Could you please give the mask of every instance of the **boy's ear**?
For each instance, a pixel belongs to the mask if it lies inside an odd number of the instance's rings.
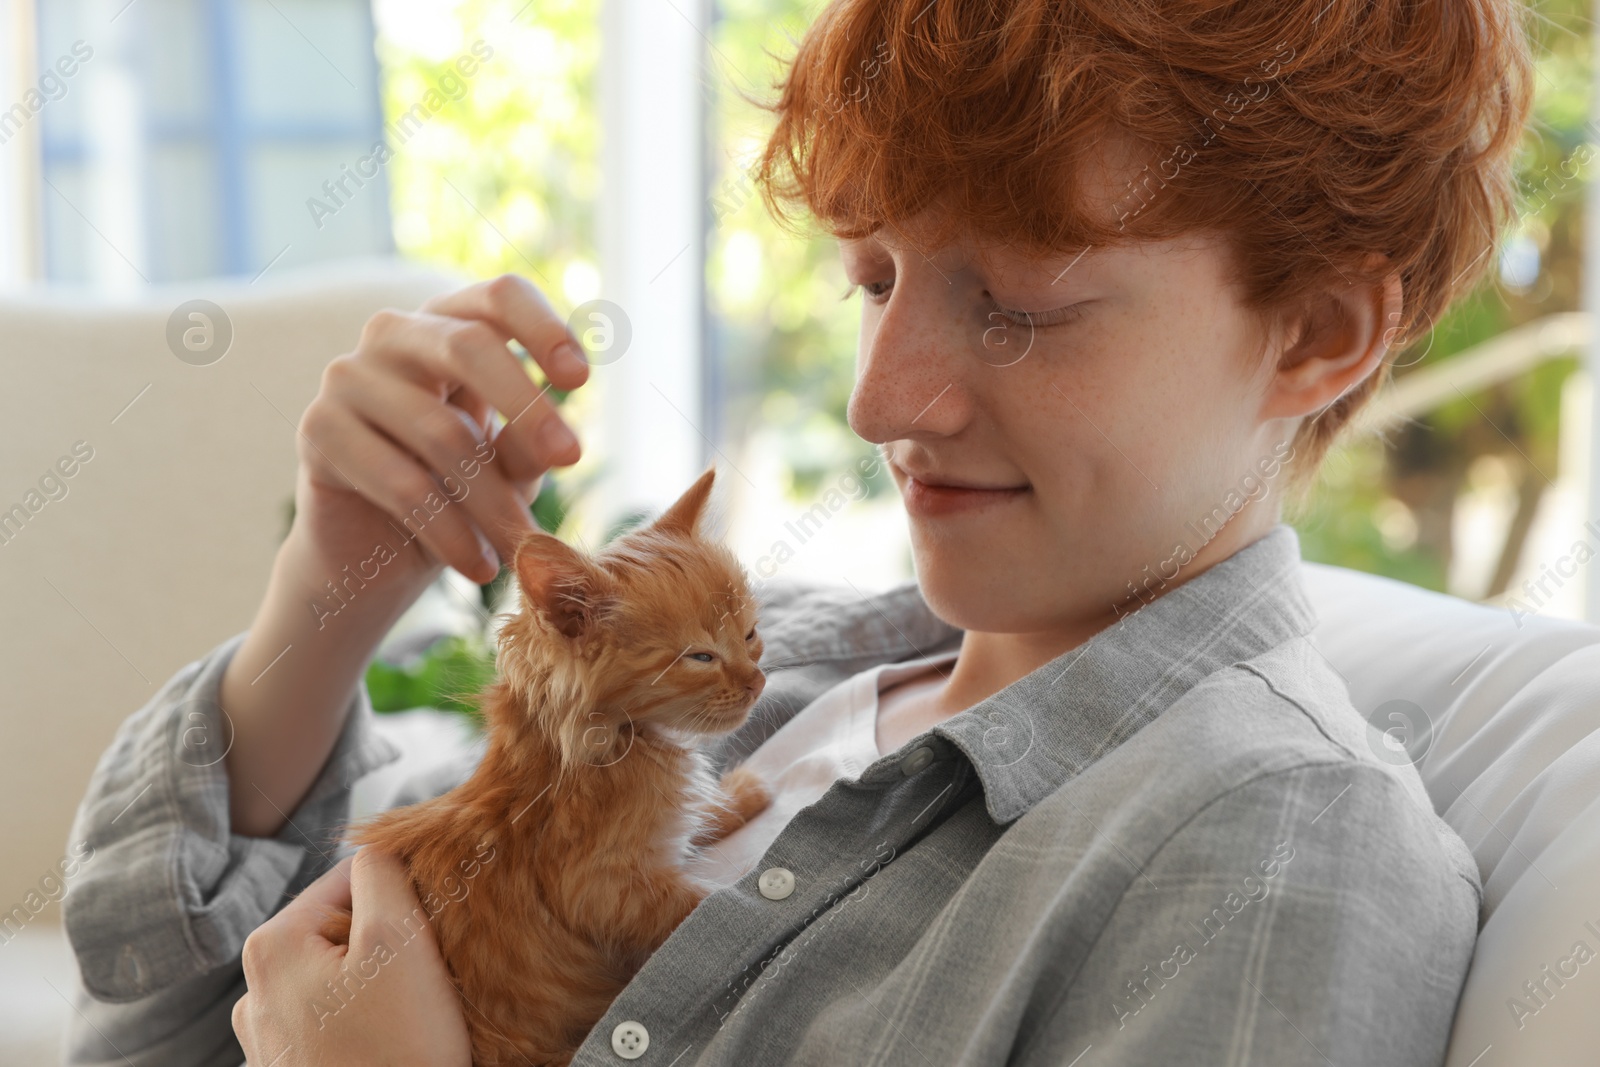
[[[688,537],[695,536],[706,504],[709,498],[715,472],[714,467],[710,467],[697,479],[695,483],[652,524],[657,531]]]
[[[1310,416],[1321,412],[1378,371],[1388,351],[1388,342],[1397,336],[1402,310],[1402,290],[1398,272],[1389,272],[1381,282],[1346,285],[1320,294],[1302,318],[1301,327],[1281,355],[1265,400],[1263,416],[1272,419]]]
[[[527,536],[516,551],[514,568],[528,606],[541,615],[558,631],[569,638],[580,636],[591,628],[596,620],[605,585],[604,573],[581,553],[552,536],[538,531]]]

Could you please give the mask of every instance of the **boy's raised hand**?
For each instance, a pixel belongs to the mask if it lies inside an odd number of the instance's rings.
[[[528,507],[547,468],[576,462],[580,444],[507,344],[516,339],[557,389],[570,390],[586,381],[589,367],[567,327],[535,286],[515,275],[505,275],[431,300],[418,312],[381,311],[368,321],[353,351],[332,360],[295,434],[299,458],[294,525],[280,548],[261,606],[222,678],[219,701],[234,739],[226,754],[233,832],[270,837],[293,815],[333,749],[363,672],[386,632],[447,564],[480,584],[491,580],[534,524]],[[506,421],[496,434],[494,411]]]
[[[450,565],[476,581],[487,582],[533,524],[527,507],[545,470],[577,461],[581,448],[546,393],[529,378],[507,342],[519,341],[555,388],[568,390],[585,383],[589,370],[576,341],[537,287],[509,273],[429,301],[419,312],[380,311],[368,321],[354,350],[329,362],[318,393],[300,420],[296,524],[315,556],[329,560],[365,560],[378,540],[395,542],[395,527],[416,538],[405,548],[403,569],[430,573],[440,564]],[[507,422],[493,438],[492,411],[498,411]]]

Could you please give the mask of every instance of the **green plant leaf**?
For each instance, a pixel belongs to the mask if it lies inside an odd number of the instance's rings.
[[[478,716],[478,695],[495,677],[494,650],[485,639],[475,636],[452,636],[439,641],[413,663],[401,666],[375,660],[366,671],[366,682],[374,711],[391,712],[427,706]]]

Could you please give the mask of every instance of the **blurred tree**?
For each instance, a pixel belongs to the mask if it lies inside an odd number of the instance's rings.
[[[1515,472],[1515,503],[1504,543],[1485,588],[1450,590],[1464,595],[1490,597],[1506,591],[1551,478],[1556,478],[1559,405],[1562,385],[1578,364],[1575,357],[1552,361],[1515,380],[1448,403],[1394,433],[1388,453],[1373,440],[1351,440],[1342,447],[1346,465],[1365,469],[1372,477],[1347,479],[1332,462],[1315,506],[1298,521],[1307,558],[1350,565],[1444,590],[1454,553],[1455,515],[1470,473],[1479,457],[1496,456]],[[1534,114],[1517,163],[1522,199],[1518,218],[1496,250],[1498,265],[1493,280],[1459,303],[1431,333],[1394,358],[1397,378],[1437,364],[1510,328],[1556,313],[1581,308],[1583,187],[1589,175],[1574,165],[1574,153],[1593,139],[1586,122],[1593,75],[1589,4],[1576,0],[1554,0],[1529,9],[1538,67]],[[1396,503],[1408,511],[1414,536],[1384,538],[1382,526]]]
[[[383,98],[387,119],[395,124],[433,89],[460,85],[419,129],[393,149],[388,168],[396,244],[403,255],[479,279],[513,271],[534,281],[560,311],[597,295],[598,279],[594,218],[599,165],[594,78],[599,48],[599,0],[459,0],[453,5],[377,0],[378,52],[384,75]],[[494,676],[494,649],[484,633],[445,638],[409,664],[372,663],[366,677],[375,710],[384,711],[430,706],[473,713],[476,692]],[[547,477],[529,510],[542,530],[557,531],[599,472],[582,460],[577,468]],[[484,610],[495,611],[512,576],[509,567],[479,590]],[[584,420],[585,397],[550,394],[575,422]],[[470,76],[463,77],[457,58],[491,53]]]
[[[848,429],[844,413],[852,385],[859,301],[843,299],[848,287],[834,242],[822,236],[798,237],[781,229],[768,215],[748,171],[770,131],[771,115],[747,103],[739,93],[770,100],[797,41],[825,5],[817,0],[722,0],[712,34],[721,91],[715,93],[711,142],[711,233],[708,244],[709,289],[716,332],[714,342],[725,372],[724,423],[730,440],[745,441],[762,436],[772,439],[790,473],[790,493],[797,499],[813,497],[824,479],[872,454],[873,448]],[[886,473],[881,471],[867,482],[871,495],[894,491]]]
[[[394,152],[388,168],[397,249],[405,256],[480,279],[508,272],[524,275],[542,290],[559,314],[599,294],[594,215],[599,179],[595,78],[599,49],[599,0],[457,0],[452,4],[419,4],[402,0],[378,0],[376,6],[385,111],[392,124],[453,76],[461,88]],[[585,389],[570,397],[558,391],[551,394],[570,420],[583,425],[592,404]],[[546,494],[556,482],[593,479],[597,466],[587,456],[569,471],[546,478]],[[458,59],[490,53],[470,77],[459,77]],[[571,507],[578,496],[569,485],[564,506]]]
[[[485,278],[508,270],[530,276],[553,300],[590,298],[596,261],[594,219],[599,166],[594,77],[599,51],[599,0],[465,0],[431,9],[380,0],[378,50],[384,74],[384,102],[389,122],[394,122],[454,70],[455,60],[481,41],[493,54],[472,77],[460,79],[466,88],[393,153],[389,174],[397,246],[406,256]]]

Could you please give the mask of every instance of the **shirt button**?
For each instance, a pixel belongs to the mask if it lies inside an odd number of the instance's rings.
[[[909,753],[900,763],[900,769],[903,775],[908,777],[916,774],[928,766],[936,757],[931,747],[921,746]]]
[[[764,871],[758,881],[758,889],[765,898],[773,900],[781,900],[792,894],[794,887],[794,876],[790,870],[778,866]]]
[[[636,1059],[646,1051],[649,1045],[649,1036],[645,1026],[635,1021],[624,1021],[615,1027],[612,1036],[612,1048],[623,1059]]]

